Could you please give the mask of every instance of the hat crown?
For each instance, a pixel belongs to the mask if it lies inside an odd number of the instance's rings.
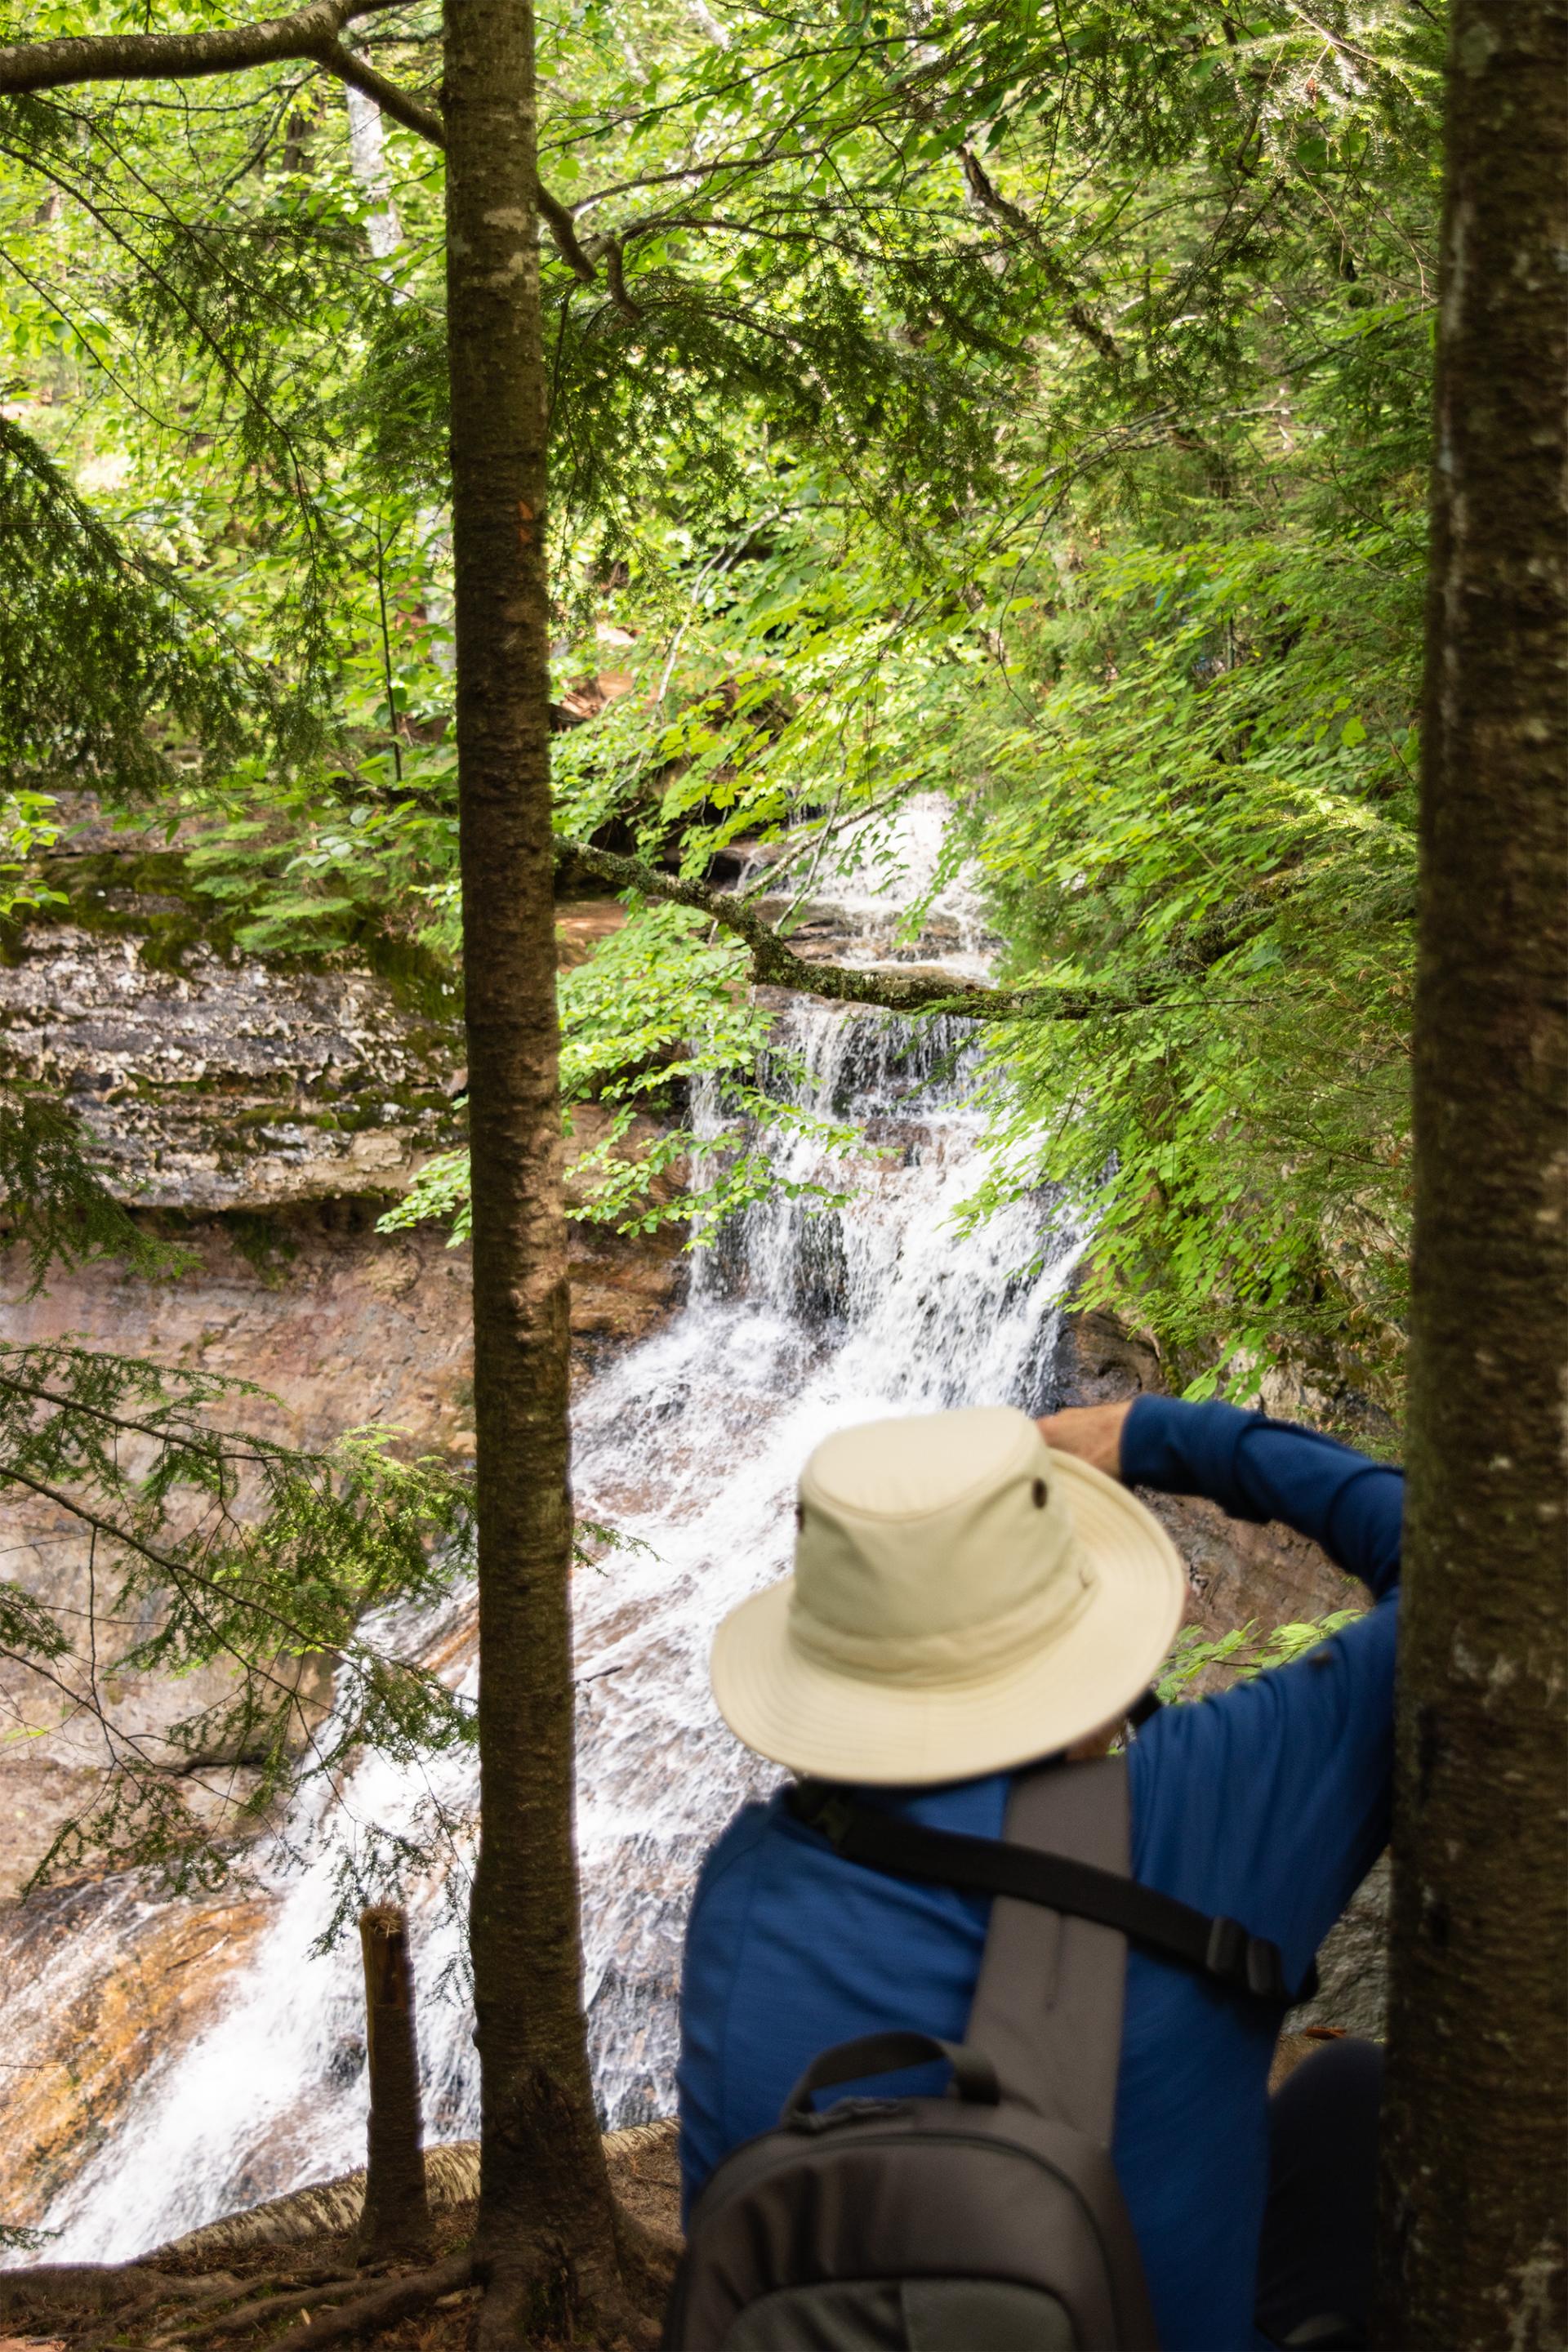
[[[1071,1513],[1036,1423],[1019,1409],[972,1408],[874,1423],[835,1433],[816,1449],[802,1474],[790,1638],[823,1662],[918,1675],[923,1662],[947,1675],[968,1661],[976,1670],[992,1662],[995,1637],[1041,1633],[1075,1609],[1092,1580],[1074,1541]]]
[[[1045,1454],[1036,1425],[1015,1408],[970,1408],[865,1423],[835,1433],[814,1449],[802,1474],[802,1499],[809,1485],[820,1505],[860,1517],[891,1517],[908,1520],[949,1509],[1017,1468],[1024,1451]]]

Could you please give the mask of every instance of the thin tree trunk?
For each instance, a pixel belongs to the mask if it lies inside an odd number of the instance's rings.
[[[360,1925],[366,2000],[366,2049],[370,2093],[365,2198],[358,2236],[362,2260],[405,2256],[427,2259],[433,2242],[424,2162],[414,1993],[405,1913],[395,1906],[374,1906],[361,1912]]]
[[[385,260],[402,243],[402,227],[391,185],[385,153],[385,138],[382,112],[375,101],[352,84],[343,85],[348,121],[351,171],[370,207],[366,218],[366,239],[372,257],[378,261]]]
[[[546,395],[539,302],[532,20],[528,0],[446,0],[447,269],[461,853],[472,1183],[480,1675],[479,1731],[482,1834],[470,1918],[481,2081],[481,2194],[476,2255],[487,2285],[480,2345],[502,2346],[562,2303],[605,2311],[619,2297],[614,2214],[586,2064],[573,1814],[573,1706],[568,1609],[572,1509],[568,1481],[568,1284],[563,1211],[548,733],[548,613],[544,539]]]
[[[1568,1328],[1568,514],[1564,418],[1568,16],[1559,0],[1455,0],[1451,28],[1423,802],[1423,872],[1415,1028],[1416,1212],[1388,2100],[1384,2128],[1384,2303],[1377,2340],[1398,2352],[1542,2352],[1563,2346],[1565,2021],[1563,1352]]]

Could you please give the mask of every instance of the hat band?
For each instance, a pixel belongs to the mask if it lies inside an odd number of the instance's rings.
[[[862,1634],[823,1622],[802,1604],[797,1579],[792,1592],[787,1621],[790,1645],[815,1665],[875,1682],[908,1687],[955,1687],[989,1678],[1020,1651],[1062,1634],[1087,1608],[1098,1583],[1092,1565],[1080,1545],[1074,1542],[1057,1576],[1012,1609],[988,1620],[923,1635]]]

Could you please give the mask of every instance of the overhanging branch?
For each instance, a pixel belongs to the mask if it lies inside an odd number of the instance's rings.
[[[1066,314],[1074,327],[1107,362],[1117,366],[1123,356],[1112,334],[1093,314],[1036,224],[1027,214],[1003,195],[989,177],[973,147],[965,142],[958,151],[967,184],[979,208],[1028,244],[1058,294],[1066,299]]]
[[[335,40],[318,52],[318,60],[323,68],[371,99],[382,111],[438,148],[445,145],[445,127],[438,111],[379,72],[364,58]]]
[[[247,70],[289,60],[310,61],[365,94],[388,116],[439,149],[446,146],[446,129],[439,110],[385,76],[343,43],[341,35],[349,23],[405,5],[405,0],[312,0],[312,4],[291,14],[246,25],[185,34],[114,34],[71,37],[0,46],[0,98],[95,82],[196,79]],[[571,211],[541,184],[539,210],[563,260],[585,283],[598,283],[597,274],[576,235]]]
[[[184,34],[112,34],[69,37],[0,47],[0,95],[15,95],[96,81],[200,78],[256,68],[288,59],[323,59],[349,22],[403,4],[401,0],[312,0],[312,5],[286,16],[246,25]]]
[[[1051,986],[1005,991],[956,977],[886,970],[873,971],[811,961],[797,954],[744,898],[665,874],[642,859],[602,850],[574,839],[557,837],[555,850],[558,878],[584,876],[618,892],[633,888],[650,899],[688,907],[706,915],[743,941],[749,950],[754,981],[847,1003],[864,1003],[905,1015],[947,1013],[975,1021],[1047,1020],[1089,1021],[1125,1013],[1152,1000],[1149,996]]]

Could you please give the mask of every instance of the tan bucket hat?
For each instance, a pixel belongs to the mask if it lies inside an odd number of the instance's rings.
[[[835,1433],[811,1454],[799,1482],[795,1574],[744,1601],[721,1623],[711,1654],[711,1684],[724,1720],[749,1748],[798,1771],[864,1783],[932,1784],[1005,1769],[1058,1750],[1120,1717],[1149,1685],[1185,1612],[1186,1575],[1171,1540],[1151,1513],[1119,1484],[1074,1457],[1050,1449],[1020,1409],[973,1408],[868,1423]]]

